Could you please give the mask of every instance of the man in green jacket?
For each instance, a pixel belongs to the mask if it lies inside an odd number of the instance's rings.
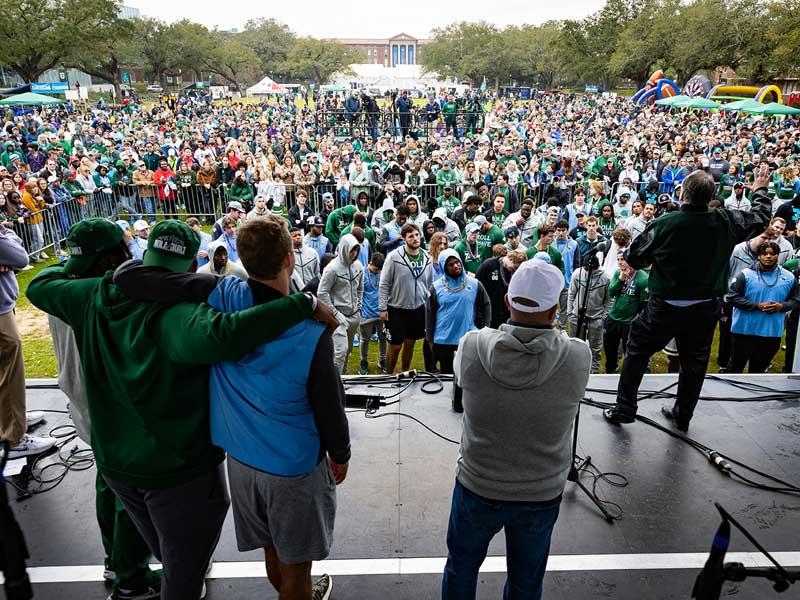
[[[701,170],[691,173],[684,181],[681,191],[681,208],[654,221],[634,240],[628,252],[627,262],[635,269],[650,268],[649,283],[650,297],[643,313],[632,322],[618,386],[616,406],[604,411],[605,419],[614,424],[633,423],[636,414],[638,389],[651,357],[674,338],[680,355],[680,370],[676,401],[673,407],[663,407],[662,412],[680,431],[687,431],[704,381],[714,333],[720,309],[720,299],[728,290],[729,259],[736,243],[760,233],[770,222],[771,208],[768,165],[758,171],[754,182],[753,205],[750,212],[722,209],[708,210],[708,203],[715,197],[717,187],[711,175]]]
[[[345,227],[352,222],[354,216],[358,208],[354,205],[348,205],[341,208],[335,209],[329,214],[326,222],[325,235],[333,246],[337,246],[340,238]]]
[[[225,454],[211,443],[209,432],[209,366],[214,363],[237,360],[247,352],[276,337],[312,314],[312,304],[324,313],[325,324],[334,324],[321,303],[303,295],[294,295],[241,312],[221,314],[204,304],[182,303],[167,305],[132,300],[114,285],[111,271],[101,278],[73,279],[70,266],[92,259],[93,247],[67,242],[71,258],[64,267],[49,267],[30,283],[27,294],[32,304],[72,326],[83,366],[91,424],[91,437],[98,470],[125,506],[153,553],[164,565],[161,600],[200,598],[206,568],[215,547],[230,503],[221,463]],[[144,266],[180,273],[190,270],[199,246],[199,236],[184,223],[168,219],[154,227],[149,237]]]

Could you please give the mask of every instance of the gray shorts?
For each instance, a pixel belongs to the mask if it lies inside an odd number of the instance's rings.
[[[236,536],[239,552],[274,546],[282,564],[294,564],[325,559],[329,554],[333,535],[336,507],[336,485],[327,461],[323,460],[310,472],[302,476],[284,477],[270,474],[242,464],[229,455],[227,461]]]

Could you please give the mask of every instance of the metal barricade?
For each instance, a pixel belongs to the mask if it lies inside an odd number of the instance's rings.
[[[388,108],[375,112],[361,112],[352,113],[342,109],[319,110],[315,114],[317,132],[323,135],[333,132],[336,137],[352,137],[357,129],[364,135],[375,138],[381,135],[388,135],[394,137],[403,137],[410,136],[418,139],[431,137],[435,134],[451,135],[458,137],[483,131],[486,115],[482,112],[457,111],[453,114],[445,116],[440,113],[427,113],[416,108],[409,112],[401,112]]]

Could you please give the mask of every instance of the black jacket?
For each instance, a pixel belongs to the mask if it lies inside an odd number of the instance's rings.
[[[510,318],[510,313],[505,304],[504,298],[508,288],[507,281],[510,281],[512,273],[503,268],[501,262],[502,258],[489,258],[482,263],[478,269],[476,277],[486,291],[490,301],[491,307],[491,320],[489,326],[496,329]]]

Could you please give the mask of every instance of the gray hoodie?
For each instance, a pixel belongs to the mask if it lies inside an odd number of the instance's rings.
[[[454,246],[461,238],[461,232],[459,226],[451,219],[447,217],[447,210],[443,207],[439,207],[434,211],[432,219],[433,219],[438,232],[440,228],[439,222],[444,223],[443,229],[440,230],[447,236],[450,246]]]
[[[364,284],[363,266],[358,259],[351,261],[349,254],[351,250],[360,244],[352,234],[345,234],[340,240],[337,249],[337,255],[325,268],[321,277],[317,293],[319,300],[333,308],[340,320],[360,314],[363,294]]]
[[[471,491],[486,498],[504,501],[544,502],[559,497],[563,490],[571,460],[572,425],[589,377],[591,354],[587,343],[550,328],[532,328],[503,323],[498,330],[487,328],[467,333],[462,339],[454,362],[454,378],[463,389],[464,419],[457,473],[458,480]]]
[[[235,276],[247,282],[248,275],[244,267],[235,261],[228,260],[224,268],[221,271],[215,270],[213,258],[219,248],[225,247],[225,242],[217,240],[210,243],[207,250],[209,259],[209,262],[197,269],[197,273],[203,273],[222,276]]]
[[[433,272],[432,259],[426,251],[420,248],[421,258],[420,264],[415,264],[406,253],[405,244],[399,248],[390,252],[386,258],[381,276],[379,291],[379,311],[386,311],[388,306],[405,309],[416,309],[422,306],[426,302],[433,279]]]
[[[567,309],[569,317],[576,319],[587,293],[586,306],[586,315],[588,320],[601,320],[606,317],[613,301],[608,292],[610,280],[606,272],[601,269],[594,270],[587,290],[587,271],[582,267],[573,273],[568,292],[568,305]]]
[[[29,262],[27,253],[19,237],[11,230],[0,224],[0,265],[10,267],[9,271],[0,273],[0,314],[4,314],[13,310],[19,294],[19,289],[16,277],[16,272],[26,267]]]

